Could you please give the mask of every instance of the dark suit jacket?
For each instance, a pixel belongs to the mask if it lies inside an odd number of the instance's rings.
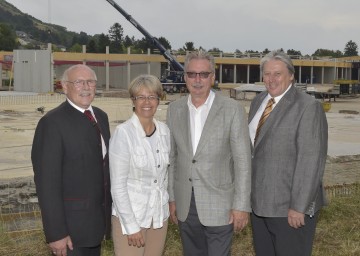
[[[252,152],[252,191],[251,202],[253,211],[259,216],[270,217],[287,217],[288,208],[307,214],[312,215],[326,203],[322,181],[327,154],[328,129],[326,117],[321,104],[313,98],[292,86],[277,104],[262,127]],[[251,104],[249,114],[249,123],[250,123],[267,94],[266,90],[258,95]]]
[[[50,111],[40,119],[35,132],[31,156],[33,165],[37,194],[42,214],[43,226],[47,242],[57,241],[69,235],[75,247],[89,247],[99,245],[104,237],[105,231],[110,230],[111,202],[110,198],[108,157],[103,161],[100,138],[95,128],[83,113],[74,108],[66,101],[56,108]],[[102,133],[107,149],[110,135],[107,113],[93,106],[94,112]]]

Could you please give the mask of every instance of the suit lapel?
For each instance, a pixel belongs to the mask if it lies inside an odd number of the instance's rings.
[[[191,139],[190,129],[190,125],[189,110],[187,104],[188,96],[185,101],[184,99],[182,106],[176,109],[177,113],[176,117],[178,121],[179,120],[185,120],[182,122],[178,122],[179,126],[178,129],[179,127],[178,131],[180,131],[183,136],[183,140],[185,144],[186,147],[191,151],[191,155],[193,155],[193,151]]]
[[[269,130],[273,128],[273,126],[285,113],[288,109],[288,107],[293,101],[294,95],[296,91],[296,90],[293,85],[289,90],[281,99],[277,104],[275,108],[272,111],[262,127],[258,137],[256,141],[255,148],[266,135]]]
[[[257,112],[257,111],[261,105],[264,99],[267,95],[269,93],[265,92],[261,94],[260,94],[258,98],[254,102],[250,110],[252,110],[249,113],[248,122],[250,125],[250,123]]]
[[[98,110],[94,107],[93,106],[93,110],[99,127],[101,134],[102,135],[105,142],[105,144],[108,150],[108,143],[109,139],[107,131],[106,123],[104,119],[103,121],[103,117]]]
[[[215,121],[217,115],[222,106],[221,101],[221,97],[215,93],[215,97],[212,105],[207,118],[205,122],[197,148],[195,155],[199,152],[201,152],[202,148],[205,146],[206,142],[210,135],[213,131],[214,127],[216,126]]]

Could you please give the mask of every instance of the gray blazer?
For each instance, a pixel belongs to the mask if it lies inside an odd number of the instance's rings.
[[[262,128],[252,151],[252,189],[251,202],[253,211],[259,216],[272,217],[287,217],[288,209],[290,208],[300,212],[312,215],[322,206],[326,203],[322,181],[327,154],[328,127],[326,117],[321,104],[313,98],[292,86],[278,103],[266,121]],[[250,123],[267,94],[266,90],[258,95],[253,101],[250,107],[249,118]]]
[[[202,224],[206,226],[219,226],[229,224],[229,214],[232,209],[251,212],[250,201],[251,173],[251,157],[250,141],[244,108],[233,100],[217,94],[216,95],[202,132],[195,156],[192,148],[190,126],[189,110],[187,105],[188,97],[185,97],[170,104],[167,113],[167,123],[170,129],[171,137],[171,145],[169,175],[169,189],[170,202],[175,201],[177,217],[180,221],[185,221],[189,211],[192,190],[193,186],[198,215]]]

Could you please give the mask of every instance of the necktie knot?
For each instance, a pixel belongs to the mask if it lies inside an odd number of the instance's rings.
[[[268,105],[272,107],[272,106],[275,102],[274,98],[270,98],[267,104]]]
[[[90,110],[85,110],[84,113],[91,122],[94,123],[95,122],[96,124],[96,121]]]

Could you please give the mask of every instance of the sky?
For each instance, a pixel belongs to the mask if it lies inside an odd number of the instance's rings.
[[[311,55],[318,49],[339,50],[343,52],[346,44],[351,40],[360,46],[360,0],[354,0],[240,0],[118,0],[114,1],[154,37],[165,37],[170,43],[173,49],[178,49],[184,46],[186,42],[193,42],[196,49],[201,47],[207,50],[215,47],[228,53],[238,50],[242,52],[247,50],[262,51],[266,48],[270,50],[282,48],[286,51],[292,49],[299,51],[304,55]],[[108,34],[109,29],[116,21],[124,28],[124,34],[139,40],[143,35],[109,3],[105,0],[6,0],[20,10],[42,21],[66,27],[68,31],[85,32],[89,35],[102,34]]]

